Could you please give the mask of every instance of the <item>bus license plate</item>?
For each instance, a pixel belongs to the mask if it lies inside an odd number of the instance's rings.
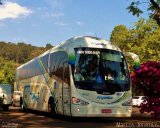
[[[101,109],[101,113],[112,113],[112,110],[110,109]]]

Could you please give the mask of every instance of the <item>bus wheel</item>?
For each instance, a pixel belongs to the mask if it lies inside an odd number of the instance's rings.
[[[9,107],[10,106],[7,105],[3,106],[3,110],[6,111],[10,110],[9,109]]]
[[[20,108],[22,111],[26,111],[26,107],[25,107],[22,99],[20,99]]]
[[[51,99],[50,101],[49,99],[48,106],[48,111],[51,116],[55,116],[56,115],[56,111],[55,104],[53,99]]]

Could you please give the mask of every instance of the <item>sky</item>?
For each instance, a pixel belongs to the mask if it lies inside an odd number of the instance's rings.
[[[76,36],[96,36],[107,40],[111,39],[110,38],[111,33],[116,25],[124,25],[128,27],[133,26],[134,22],[138,21],[138,18],[129,13],[126,7],[132,2],[128,0],[1,0],[2,4],[0,7],[0,41],[10,42],[14,43],[23,42],[27,44],[30,44],[34,46],[45,47],[49,43],[55,46],[61,42]],[[147,17],[147,14],[144,14],[143,17]]]

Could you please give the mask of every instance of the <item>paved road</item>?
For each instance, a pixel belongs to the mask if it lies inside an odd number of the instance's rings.
[[[85,118],[72,118],[61,116],[54,118],[47,115],[47,113],[39,112],[35,111],[23,112],[20,111],[19,108],[14,107],[10,107],[10,108],[9,112],[1,112],[0,115],[0,128],[25,128],[106,128],[111,127],[109,128],[127,127],[131,128],[136,127],[146,127],[144,128],[152,127],[156,127],[160,128],[160,120],[154,120],[147,114],[140,115],[138,108],[134,108],[133,110],[133,114],[131,118]]]

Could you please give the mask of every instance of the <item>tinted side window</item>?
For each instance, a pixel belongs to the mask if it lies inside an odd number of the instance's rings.
[[[50,71],[55,73],[53,74],[60,79],[58,80],[62,80],[63,76],[63,68],[64,62],[68,61],[68,57],[67,53],[63,51],[58,51],[60,52],[57,52],[50,54]]]
[[[39,69],[39,67],[37,59],[35,59],[35,60],[28,64],[28,68],[29,66],[28,71],[29,77],[40,75],[41,73]]]
[[[69,71],[69,67],[68,63],[65,63],[64,66],[64,82],[68,84],[69,86],[70,84],[70,78]]]
[[[23,79],[24,79],[28,77],[28,67],[29,66],[25,65],[19,69],[17,75],[17,79],[20,79],[18,80]]]
[[[50,56],[50,72],[53,72],[51,73],[55,72],[55,68],[56,70],[58,66],[57,64],[58,64],[57,60],[58,62],[58,57],[59,53],[57,52],[53,53],[51,53]]]
[[[42,71],[44,74],[47,70],[48,66],[48,62],[49,54],[45,54],[47,55],[40,57],[40,59],[43,65],[41,65],[42,67],[40,68],[44,69]]]

